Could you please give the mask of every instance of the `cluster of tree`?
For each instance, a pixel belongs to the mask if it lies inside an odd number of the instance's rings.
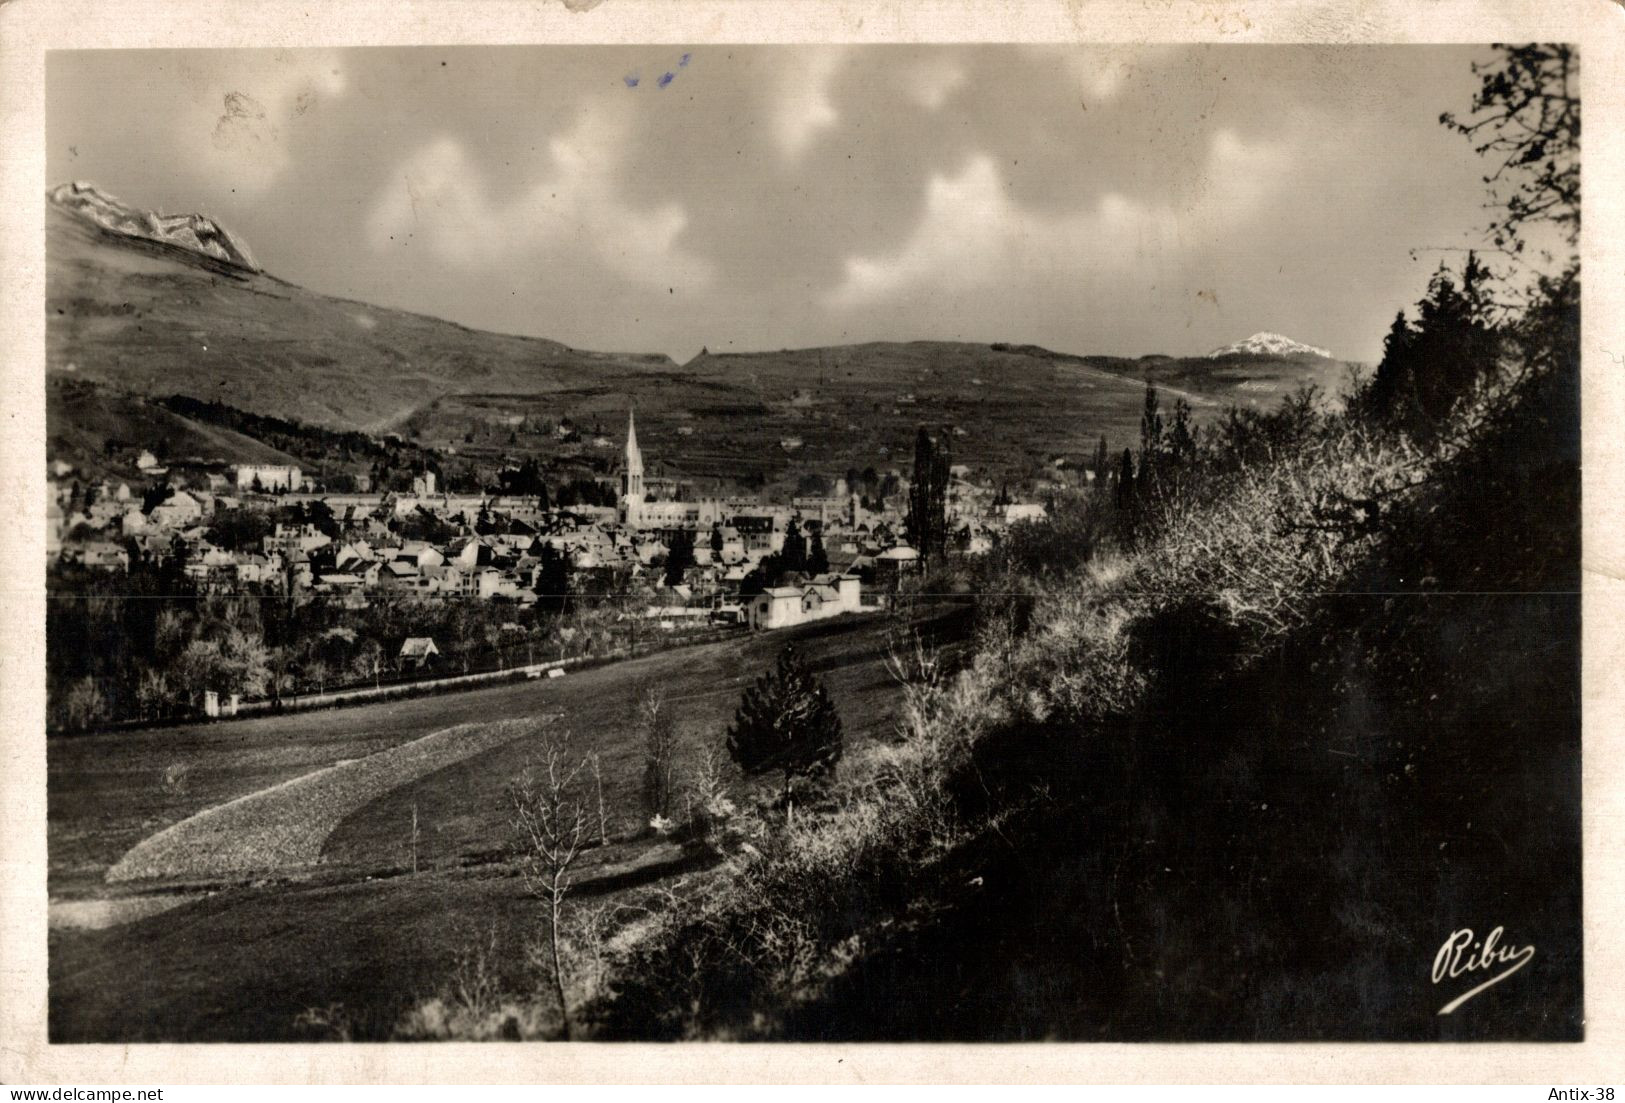
[[[383,442],[363,432],[327,429],[295,420],[248,412],[222,402],[176,394],[156,401],[159,405],[192,420],[220,426],[253,438],[284,452],[304,458],[333,458],[344,462],[388,456],[392,449],[414,450],[415,446],[399,441]]]
[[[1579,264],[1573,253],[1580,225],[1578,60],[1571,46],[1559,45],[1495,46],[1495,59],[1473,67],[1481,82],[1468,117],[1442,116],[1441,123],[1473,139],[1478,152],[1496,159],[1484,182],[1491,188],[1491,251],[1506,258],[1509,272],[1493,273],[1478,251],[1469,251],[1458,270],[1441,263],[1412,312],[1400,311],[1384,343],[1384,355],[1373,377],[1356,388],[1340,415],[1357,419],[1372,431],[1402,433],[1426,446],[1460,402],[1470,400],[1487,380],[1503,378],[1510,363],[1526,372],[1578,363]],[[1313,388],[1299,389],[1270,412],[1232,408],[1199,436],[1186,403],[1176,401],[1171,424],[1165,423],[1155,387],[1147,386],[1138,453],[1126,447],[1112,464],[1104,439],[1094,453],[1095,492],[1087,506],[1098,512],[1111,503],[1114,536],[1129,547],[1159,526],[1177,522],[1180,499],[1203,481],[1310,446],[1326,415],[1321,397]],[[1570,247],[1566,259],[1553,257],[1553,235]],[[1528,257],[1540,252],[1551,272],[1530,268]],[[1548,248],[1527,248],[1544,239]],[[1542,226],[1545,238],[1530,234]]]
[[[757,565],[741,580],[740,593],[741,600],[748,600],[767,589],[780,584],[785,577],[794,574],[813,576],[825,573],[829,570],[829,559],[822,540],[822,526],[808,522],[804,534],[802,519],[796,515],[789,521],[781,551],[761,557]],[[720,533],[717,538],[720,545]]]
[[[664,569],[664,581],[667,586],[674,586],[682,583],[687,570],[696,565],[695,546],[695,535],[691,530],[675,530],[669,537],[667,543],[668,549]]]
[[[558,486],[554,499],[559,509],[566,509],[577,506],[593,506],[604,507],[617,505],[617,492],[614,487],[597,479],[585,477],[576,477]]]
[[[531,455],[517,468],[505,468],[500,472],[498,485],[501,493],[511,495],[536,496],[540,498],[540,509],[549,509],[549,491],[542,471],[535,457]]]
[[[900,485],[898,476],[888,473],[882,477],[873,466],[869,466],[860,471],[855,467],[848,468],[845,477],[849,493],[858,493],[865,508],[874,509],[882,508],[884,501],[896,493]]]
[[[1458,276],[1442,265],[1431,279],[1426,296],[1417,304],[1414,323],[1401,310],[1384,342],[1384,354],[1365,396],[1370,413],[1378,420],[1404,428],[1415,434],[1427,434],[1447,417],[1457,402],[1494,371],[1498,363],[1503,335],[1496,323],[1489,291],[1490,275],[1472,251]]]
[[[112,722],[197,715],[205,691],[274,700],[406,676],[397,660],[402,642],[409,637],[433,637],[440,653],[430,673],[465,673],[577,655],[601,654],[626,641],[632,628],[621,619],[628,580],[572,576],[567,557],[547,547],[540,548],[539,601],[530,609],[510,601],[452,600],[386,591],[374,592],[365,607],[355,608],[336,598],[297,592],[287,575],[245,595],[202,594],[185,574],[184,546],[178,543],[171,554],[156,562],[133,551],[129,574],[112,574],[62,562],[52,567],[48,580],[47,661],[49,723],[54,730],[81,730]]]
[[[204,689],[248,695],[264,693],[273,667],[256,598],[199,597],[174,560],[157,566],[138,559],[127,574],[116,575],[64,565],[52,568],[46,630],[48,719],[53,728],[74,731],[112,720],[164,716],[184,707],[196,708]]]
[[[1131,545],[1137,540],[1148,516],[1152,511],[1174,500],[1194,473],[1200,462],[1196,428],[1193,424],[1191,407],[1182,397],[1175,401],[1172,426],[1166,425],[1160,410],[1160,399],[1156,386],[1147,383],[1142,413],[1140,447],[1137,455],[1126,447],[1122,453],[1111,487],[1124,543]],[[1094,453],[1093,464],[1097,474],[1096,490],[1103,493],[1107,485],[1101,476],[1107,465],[1104,437]]]
[[[833,493],[834,487],[829,478],[814,471],[801,476],[796,485],[794,493],[796,497],[826,497]]]

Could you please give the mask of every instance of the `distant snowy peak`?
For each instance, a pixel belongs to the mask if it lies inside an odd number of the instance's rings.
[[[167,215],[131,207],[88,182],[62,184],[48,192],[49,201],[59,208],[116,234],[153,241],[180,248],[253,272],[260,272],[261,268],[244,242],[225,227],[203,214]]]
[[[1304,344],[1279,334],[1261,331],[1244,340],[1214,350],[1208,354],[1209,358],[1221,358],[1234,355],[1253,355],[1286,356],[1311,355],[1329,359],[1333,358],[1329,350]]]

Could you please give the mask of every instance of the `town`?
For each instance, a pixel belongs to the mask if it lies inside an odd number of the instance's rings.
[[[293,609],[318,605],[327,619],[307,614],[297,619],[342,634],[345,621],[381,604],[420,609],[475,606],[496,631],[469,648],[466,613],[454,631],[465,635],[456,671],[535,664],[539,655],[561,659],[570,653],[571,628],[554,625],[553,647],[536,645],[547,614],[578,605],[601,621],[600,654],[619,636],[648,647],[700,631],[769,630],[881,608],[921,563],[921,551],[910,542],[909,502],[914,474],[894,469],[884,479],[890,494],[867,495],[858,480],[835,478],[832,493],[773,501],[762,495],[699,496],[685,479],[646,474],[634,414],[628,411],[621,471],[602,480],[610,505],[551,505],[544,494],[450,493],[429,469],[413,477],[410,492],[330,491],[295,465],[172,460],[143,449],[135,463],[146,482],[105,479],[84,486],[66,461],[52,462],[48,553],[56,591],[73,590],[70,574],[126,575],[142,569],[160,573],[196,596],[274,598]],[[400,681],[449,674],[451,641],[409,624],[394,638],[378,640],[362,662],[300,664],[263,684],[256,676],[203,674],[203,683],[171,690],[158,715],[232,713],[258,695],[280,700],[284,687],[326,693],[349,682],[380,687],[385,673]],[[1007,491],[975,482],[967,465],[949,464],[941,507],[945,544],[964,555],[984,555],[1011,525],[1044,517],[1044,503],[1010,501]],[[133,719],[130,710],[105,702],[79,721]],[[588,632],[575,649],[583,658],[595,652]],[[299,685],[303,666],[318,676]]]

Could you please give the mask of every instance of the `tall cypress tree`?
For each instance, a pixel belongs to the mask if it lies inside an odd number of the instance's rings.
[[[930,560],[945,552],[947,540],[946,502],[951,470],[951,457],[946,433],[935,439],[922,425],[917,432],[914,473],[909,492],[909,507],[906,519],[906,530],[910,540],[923,560]]]

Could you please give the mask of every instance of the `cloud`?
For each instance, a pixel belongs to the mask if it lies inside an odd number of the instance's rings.
[[[966,82],[968,75],[963,65],[950,56],[935,55],[905,68],[903,75],[905,92],[916,104],[930,111],[940,110],[956,91]]]
[[[1137,73],[1145,72],[1177,53],[1179,47],[1154,45],[1121,45],[1106,44],[1084,46],[1030,45],[1022,48],[1022,55],[1046,68],[1059,63],[1063,79],[1076,88],[1087,104],[1091,106],[1115,99]]]
[[[292,161],[288,145],[291,132],[311,110],[347,94],[348,80],[338,54],[321,50],[277,50],[205,55],[206,60],[187,58],[179,67],[191,93],[184,107],[176,112],[175,120],[184,148],[195,150],[201,166],[212,176],[249,195],[263,192],[275,184]]]
[[[820,47],[794,51],[779,71],[774,103],[770,106],[772,131],[782,156],[789,163],[796,163],[821,132],[834,127],[841,118],[830,97],[830,86],[847,61],[848,50],[840,47]]]
[[[649,210],[628,207],[617,194],[616,179],[627,143],[627,118],[604,110],[589,108],[576,128],[547,143],[553,172],[507,202],[494,200],[487,178],[459,140],[443,136],[408,157],[376,200],[367,226],[371,245],[380,250],[409,239],[426,245],[437,258],[456,267],[475,268],[594,255],[605,268],[637,284],[662,288],[680,284],[692,288],[709,286],[716,277],[711,263],[684,250],[680,240],[689,220],[683,205],[671,201]]]
[[[977,154],[955,176],[935,175],[927,182],[923,211],[909,239],[895,252],[880,256],[847,257],[842,281],[824,298],[829,307],[846,310],[878,305],[909,296],[960,295],[986,288],[1008,289],[1060,280],[1099,280],[1120,272],[1156,270],[1159,264],[1176,264],[1199,241],[1237,230],[1264,210],[1264,201],[1286,180],[1284,146],[1247,142],[1223,129],[1212,137],[1196,188],[1165,202],[1151,203],[1113,191],[1103,193],[1089,206],[1052,214],[1025,208],[1013,198],[991,155]]]

